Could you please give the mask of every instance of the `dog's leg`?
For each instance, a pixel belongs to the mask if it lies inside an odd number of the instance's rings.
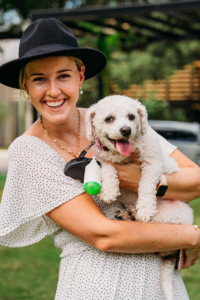
[[[136,206],[137,212],[137,219],[142,221],[145,222],[149,222],[155,216],[156,212],[156,205],[157,201],[156,196],[156,187],[158,183],[162,173],[162,168],[159,166],[161,165],[159,161],[154,162],[156,163],[146,164],[148,163],[143,163],[141,166],[141,179],[139,184],[138,193],[138,198]]]
[[[101,169],[101,184],[102,184],[100,193],[99,194],[100,199],[107,203],[110,203],[116,200],[119,195],[120,195],[119,184],[118,176],[116,168],[115,168],[111,165],[107,164],[104,162],[102,162]]]

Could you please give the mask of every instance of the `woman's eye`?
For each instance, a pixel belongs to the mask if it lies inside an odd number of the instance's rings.
[[[67,74],[63,74],[58,77],[62,79],[67,78],[71,76]]]
[[[114,118],[111,116],[110,116],[106,118],[105,121],[106,123],[110,123],[114,122]]]
[[[38,78],[34,78],[33,81],[43,81],[45,79],[42,77],[36,77]]]
[[[135,119],[135,116],[131,114],[129,115],[128,116],[129,120],[132,121]]]

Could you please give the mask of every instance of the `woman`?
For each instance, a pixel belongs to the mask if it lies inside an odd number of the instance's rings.
[[[60,270],[57,290],[55,300],[101,299],[123,299],[162,300],[166,299],[160,282],[159,273],[160,260],[153,252],[168,250],[185,249],[187,258],[184,268],[194,265],[200,256],[200,232],[192,226],[183,225],[149,224],[125,221],[121,222],[113,220],[113,213],[117,205],[117,201],[109,205],[99,201],[98,197],[91,197],[84,193],[82,184],[64,175],[63,170],[66,163],[73,158],[88,145],[85,133],[84,120],[85,110],[76,107],[79,91],[82,87],[84,80],[94,76],[104,68],[106,63],[105,56],[98,50],[79,48],[75,38],[65,25],[54,19],[36,21],[29,26],[24,33],[20,45],[19,58],[0,67],[0,80],[3,84],[14,87],[19,87],[27,92],[33,104],[42,117],[27,130],[24,135],[16,139],[9,148],[9,168],[2,201],[0,208],[0,244],[11,247],[19,247],[29,245],[37,242],[47,235],[51,235],[56,246],[62,249]],[[182,169],[180,173],[167,176],[169,188],[166,197],[188,201],[200,196],[198,182],[200,173],[198,167],[189,160],[164,139],[160,138],[163,149],[174,157]],[[118,166],[121,187],[137,191],[141,168],[133,163],[126,166]],[[186,300],[188,297],[179,272],[174,272],[174,300]],[[87,155],[92,158],[93,153],[91,148]]]

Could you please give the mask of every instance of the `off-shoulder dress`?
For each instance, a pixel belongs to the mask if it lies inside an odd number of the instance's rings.
[[[55,300],[166,300],[160,279],[160,258],[154,254],[128,254],[103,252],[87,244],[61,228],[45,215],[48,212],[84,192],[82,184],[64,175],[63,171],[66,163],[62,157],[44,142],[36,137],[23,135],[15,140],[9,148],[9,165],[7,178],[0,207],[0,244],[9,247],[21,247],[33,244],[50,235],[54,241],[55,246],[62,249],[59,276]],[[173,282],[174,300],[189,300],[180,272],[174,271]],[[108,218],[113,219],[113,214],[117,205],[117,201],[109,205],[99,200],[98,196],[94,196],[93,199]],[[159,137],[162,148],[169,156],[176,148],[161,137]]]

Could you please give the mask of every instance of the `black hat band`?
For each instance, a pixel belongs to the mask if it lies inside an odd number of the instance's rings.
[[[69,45],[56,44],[53,44],[49,45],[45,45],[33,48],[25,52],[20,58],[32,56],[35,56],[44,54],[51,53],[55,51],[69,50],[80,49],[77,47],[73,47]]]

